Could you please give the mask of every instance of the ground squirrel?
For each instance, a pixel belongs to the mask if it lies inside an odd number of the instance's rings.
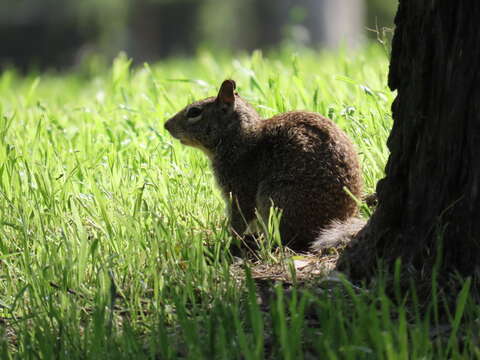
[[[243,235],[249,223],[256,218],[256,210],[263,219],[268,219],[271,203],[281,210],[280,231],[282,242],[294,250],[320,249],[327,245],[343,241],[346,232],[357,232],[363,222],[357,219],[349,220],[357,214],[357,204],[346,192],[345,187],[357,198],[361,197],[362,177],[355,147],[344,132],[330,120],[316,113],[303,111],[294,111],[280,114],[268,119],[262,119],[251,105],[241,98],[235,90],[236,86],[234,80],[224,80],[217,96],[194,102],[179,112],[165,123],[165,128],[184,144],[202,149],[211,160],[216,180],[227,203],[231,229],[235,234]]]

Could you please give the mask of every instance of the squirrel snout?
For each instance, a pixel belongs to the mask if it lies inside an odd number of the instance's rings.
[[[171,132],[172,128],[172,123],[171,119],[170,119],[166,121],[164,125],[164,128],[169,132]]]
[[[172,137],[177,138],[178,138],[179,134],[178,124],[175,124],[175,119],[171,118],[165,122],[164,127],[169,133]]]

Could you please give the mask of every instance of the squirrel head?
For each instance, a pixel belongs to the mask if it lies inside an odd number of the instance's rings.
[[[225,80],[222,84],[216,97],[210,97],[193,103],[187,106],[171,118],[165,123],[165,127],[170,134],[175,138],[179,139],[183,144],[199,148],[205,152],[210,156],[214,153],[217,146],[222,142],[229,143],[240,139],[246,130],[252,128],[252,124],[259,120],[259,116],[253,108],[244,100],[240,97],[236,91],[236,83],[232,80]]]

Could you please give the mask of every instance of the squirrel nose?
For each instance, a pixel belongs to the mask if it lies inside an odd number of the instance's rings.
[[[171,121],[169,120],[167,120],[164,125],[165,129],[170,132],[171,130]]]

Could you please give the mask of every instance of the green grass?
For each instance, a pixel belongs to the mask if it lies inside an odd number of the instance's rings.
[[[480,355],[475,325],[480,312],[468,294],[468,281],[459,297],[456,313],[451,313],[451,329],[446,336],[431,337],[429,330],[438,326],[435,314],[442,305],[438,298],[424,311],[406,311],[401,299],[389,299],[381,282],[366,291],[348,284],[332,288],[273,285],[264,295],[246,269],[246,281],[241,281],[230,272],[231,258],[226,250],[229,242],[222,199],[216,189],[206,157],[197,150],[181,146],[164,131],[163,122],[192,100],[214,95],[223,78],[235,78],[240,93],[266,117],[285,110],[309,109],[329,116],[353,138],[361,156],[367,193],[373,192],[376,182],[381,178],[388,153],[385,143],[391,126],[390,106],[394,95],[386,88],[388,60],[383,48],[371,47],[354,54],[303,51],[294,55],[286,49],[266,56],[259,52],[235,58],[202,53],[193,59],[177,59],[132,69],[127,58],[120,55],[109,68],[93,60],[68,74],[31,74],[23,77],[12,70],[0,74],[0,358],[34,359],[209,358],[358,359],[408,359],[471,358]]]

